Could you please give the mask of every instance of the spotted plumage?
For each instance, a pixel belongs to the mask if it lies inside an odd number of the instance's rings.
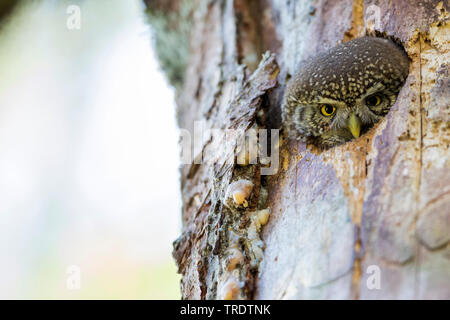
[[[402,49],[390,40],[382,38],[368,37],[363,37],[339,45],[310,59],[300,63],[298,71],[289,82],[285,92],[283,107],[283,120],[289,136],[325,148],[331,147],[345,142],[357,137],[366,131],[387,114],[393,104],[408,74],[409,64],[409,59]]]

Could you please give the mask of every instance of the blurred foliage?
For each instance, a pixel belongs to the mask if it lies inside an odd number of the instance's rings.
[[[176,266],[170,255],[172,239],[178,234],[179,207],[178,198],[176,133],[172,93],[158,71],[148,41],[148,24],[143,21],[142,0],[127,1],[121,0],[90,1],[74,0],[0,0],[0,12],[10,12],[2,22],[0,38],[0,133],[2,160],[0,164],[0,210],[3,222],[0,226],[1,243],[7,244],[8,250],[0,250],[0,269],[9,276],[0,278],[0,299],[180,299],[180,292]],[[82,28],[70,31],[67,26],[67,5],[80,4],[82,12]],[[81,271],[81,288],[73,291],[66,286],[69,265],[79,266]],[[163,150],[172,160],[166,161],[154,156],[154,150]],[[152,180],[160,173],[165,181],[154,184]],[[163,143],[157,136],[163,127],[166,131]],[[165,108],[153,109],[152,98]],[[150,113],[159,121],[153,125]],[[163,169],[156,173],[154,167]]]
[[[180,289],[179,284],[181,276],[176,273],[177,269],[174,261],[163,262],[154,265],[142,264],[134,264],[130,261],[122,260],[111,260],[95,269],[89,267],[81,269],[81,280],[80,289],[74,290],[67,290],[65,281],[60,281],[67,276],[60,272],[67,266],[61,265],[60,257],[50,255],[35,265],[36,276],[30,277],[29,282],[31,289],[21,298],[30,299],[147,299],[153,300],[180,299]]]

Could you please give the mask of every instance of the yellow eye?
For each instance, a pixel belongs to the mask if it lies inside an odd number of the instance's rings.
[[[380,96],[378,95],[371,95],[365,99],[366,104],[370,107],[378,106],[381,102],[382,100]]]
[[[336,109],[334,106],[328,104],[321,106],[321,111],[322,115],[327,116],[325,117],[329,117],[331,116],[335,113]]]

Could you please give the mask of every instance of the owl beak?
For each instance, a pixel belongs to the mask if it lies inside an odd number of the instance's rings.
[[[354,138],[358,138],[360,135],[361,121],[355,114],[351,114],[348,121],[348,128],[352,134]]]

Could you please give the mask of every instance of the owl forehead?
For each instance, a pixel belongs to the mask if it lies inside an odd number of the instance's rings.
[[[377,86],[395,90],[401,86],[408,72],[408,60],[403,52],[388,40],[382,39],[365,37],[348,42],[338,46],[307,61],[300,65],[299,71],[293,78],[293,86],[288,88],[298,101],[304,103],[312,103],[317,101],[321,98],[327,98],[341,101],[347,104],[352,104],[372,87]]]

